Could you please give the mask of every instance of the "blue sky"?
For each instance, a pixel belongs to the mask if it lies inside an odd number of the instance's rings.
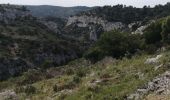
[[[17,4],[28,5],[50,5],[63,6],[67,7],[74,6],[97,6],[110,5],[123,4],[128,5],[132,5],[138,7],[143,7],[144,5],[148,5],[153,6],[159,4],[165,4],[169,1],[170,3],[170,0],[0,0],[1,5],[3,3]]]

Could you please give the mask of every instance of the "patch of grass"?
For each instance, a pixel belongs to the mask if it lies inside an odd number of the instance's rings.
[[[168,67],[170,56],[169,57],[170,52],[169,51],[162,53],[164,56],[160,59],[158,64],[163,64],[165,65],[157,70],[154,69],[155,65],[153,64],[145,64],[146,59],[157,56],[155,55],[148,55],[146,54],[133,56],[131,59],[126,58],[120,59],[122,60],[117,60],[110,58],[104,59],[94,64],[89,64],[89,62],[82,59],[76,60],[60,68],[53,68],[53,71],[57,70],[63,71],[61,74],[53,78],[49,79],[45,79],[31,84],[36,89],[36,93],[28,95],[23,96],[22,93],[17,94],[22,98],[29,98],[34,99],[36,98],[38,100],[44,98],[42,99],[49,97],[58,100],[64,99],[65,100],[115,100],[113,99],[121,100],[125,98],[127,96],[132,93],[137,89],[144,86],[146,83],[155,77],[164,72],[168,69]],[[2,82],[1,81],[0,86],[4,84],[6,84]]]

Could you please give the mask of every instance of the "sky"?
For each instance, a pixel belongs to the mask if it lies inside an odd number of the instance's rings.
[[[125,5],[131,5],[137,7],[143,7],[145,5],[150,5],[152,7],[158,4],[167,4],[165,3],[170,2],[170,0],[0,0],[1,5],[2,4],[7,3],[13,4],[26,5],[49,5],[62,6],[66,7],[77,6],[89,6],[89,7],[93,6],[97,6],[112,5],[122,4]]]

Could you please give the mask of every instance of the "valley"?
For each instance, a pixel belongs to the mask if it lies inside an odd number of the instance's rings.
[[[163,5],[157,5],[154,7],[145,6],[142,8],[138,8],[130,6],[121,5],[97,7],[85,7],[83,6],[73,7],[43,6],[27,6],[4,4],[0,4],[0,100],[168,100],[170,93],[169,94],[170,89],[169,85],[170,79],[169,69],[170,65],[170,50],[169,45],[170,41],[170,3]]]

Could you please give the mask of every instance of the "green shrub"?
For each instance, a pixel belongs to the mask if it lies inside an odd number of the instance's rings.
[[[73,82],[78,83],[80,83],[81,79],[80,77],[76,76],[73,77]]]
[[[146,46],[145,51],[150,54],[154,54],[155,52],[158,48],[155,44],[150,44]]]
[[[74,82],[70,82],[60,85],[57,84],[53,86],[53,90],[54,92],[58,92],[66,89],[72,89],[77,86],[76,85]]]
[[[43,69],[46,69],[52,67],[53,66],[53,62],[50,60],[46,60],[39,66]]]
[[[106,78],[110,78],[112,76],[110,74],[106,73],[104,75],[103,73],[100,77],[101,79]]]
[[[142,49],[144,44],[143,40],[142,40],[140,35],[138,35],[126,33],[121,32],[117,31],[109,31],[111,32],[106,32],[102,34],[100,38],[97,42],[95,46],[91,48],[85,53],[84,57],[91,60],[91,61],[95,61],[100,60],[106,56],[111,56],[117,58],[119,58],[123,56],[127,53],[135,53],[138,49]]]
[[[153,23],[146,28],[144,34],[143,33],[145,40],[145,42],[148,44],[153,44],[161,41],[162,39],[161,33],[162,31],[162,21],[164,20],[160,20],[158,21],[154,23]]]
[[[37,35],[38,34],[38,30],[36,28],[32,28],[27,26],[23,26],[19,27],[16,31],[19,35],[30,35],[28,36]]]
[[[31,84],[38,81],[42,80],[45,76],[43,73],[38,70],[31,69],[33,70],[29,70],[29,71],[24,73],[19,79],[17,82],[18,85],[22,85]]]
[[[166,17],[168,18],[164,18],[157,21],[153,23],[147,28],[146,29],[144,33],[145,42],[148,44],[153,44],[161,42],[161,39],[163,43],[169,44],[170,42],[170,17]]]
[[[166,43],[170,43],[170,17],[167,17],[162,26],[162,34],[161,32],[163,42]]]
[[[18,93],[26,93],[28,95],[36,93],[36,88],[34,86],[30,85],[25,85],[27,86],[20,86],[15,88],[15,92]]]
[[[35,87],[31,85],[27,85],[25,88],[25,93],[28,94],[34,94],[36,92],[36,88]]]
[[[72,68],[68,68],[67,70],[66,68],[66,74],[69,75],[73,75],[74,74],[74,70]]]
[[[99,93],[100,91],[100,86],[96,85],[91,85],[93,86],[89,86],[87,89],[87,90],[95,93]]]
[[[23,86],[17,86],[19,87],[15,87],[14,91],[17,93],[23,93],[24,91],[24,90]]]
[[[78,70],[76,73],[77,76],[80,77],[86,76],[86,72],[85,71],[87,70],[79,69]]]
[[[91,92],[87,92],[89,93],[85,94],[85,96],[84,96],[86,100],[91,100],[93,98],[93,94]]]

